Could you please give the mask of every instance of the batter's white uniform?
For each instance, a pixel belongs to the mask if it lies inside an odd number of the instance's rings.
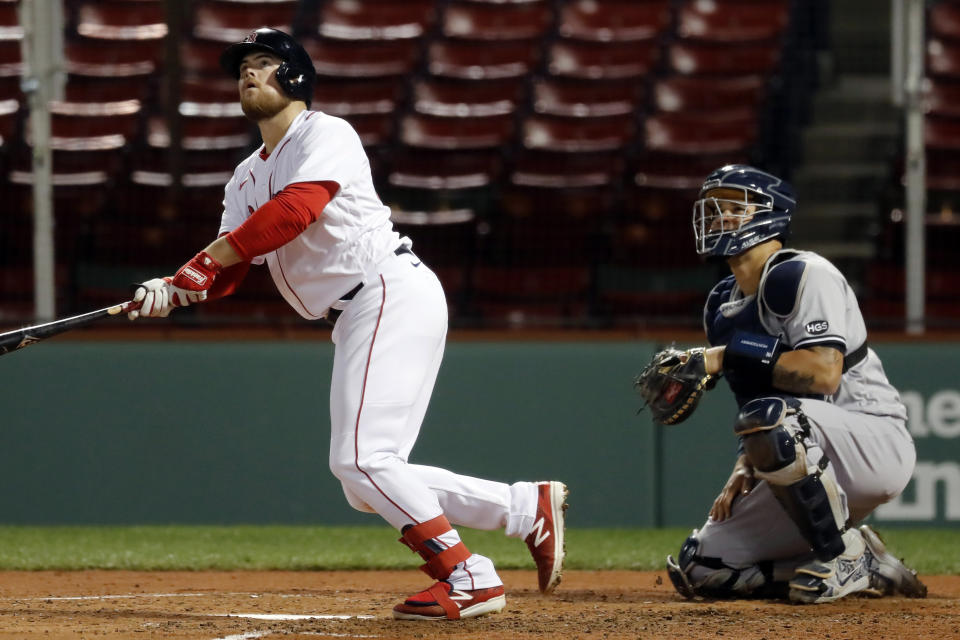
[[[911,477],[916,457],[914,444],[906,426],[906,410],[896,389],[889,383],[876,352],[868,348],[865,357],[843,374],[838,392],[828,398],[800,398],[803,413],[808,417],[812,433],[806,455],[813,465],[826,453],[830,462],[825,472],[835,476],[849,521],[856,523],[901,492]],[[867,342],[867,333],[857,300],[843,275],[827,260],[812,252],[783,250],[769,259],[761,278],[759,295],[744,296],[731,275],[713,289],[705,313],[705,328],[712,344],[725,344],[732,330],[739,329],[777,337],[790,349],[830,344],[849,357]],[[741,568],[763,561],[785,561],[776,565],[777,579],[791,578],[794,568],[811,548],[768,487],[762,480],[747,496],[735,499],[731,517],[717,523],[709,519],[699,532],[699,555],[719,559],[729,566]],[[697,566],[692,576],[696,580],[707,571]],[[737,396],[741,404],[749,398]]]
[[[537,507],[537,485],[523,481],[511,485],[458,475],[442,469],[409,464],[407,459],[417,438],[441,362],[447,331],[447,305],[441,285],[434,273],[413,253],[396,253],[397,247],[413,245],[392,228],[389,209],[382,204],[374,189],[368,159],[357,134],[346,121],[320,112],[302,111],[268,157],[257,151],[239,165],[226,188],[220,234],[232,231],[288,184],[334,180],[340,187],[317,221],[280,249],[255,259],[253,264],[267,263],[276,286],[289,304],[304,318],[321,319],[332,305],[343,309],[332,333],[335,351],[330,398],[331,439],[329,467],[341,482],[348,502],[358,510],[378,513],[398,530],[445,514],[449,522],[482,530],[505,527],[508,536],[523,537],[530,533]],[[473,589],[501,584],[490,566],[489,572],[479,571]],[[363,286],[348,303],[337,302],[361,282]],[[456,544],[456,531],[440,537],[444,543]],[[485,559],[475,554],[466,564]]]

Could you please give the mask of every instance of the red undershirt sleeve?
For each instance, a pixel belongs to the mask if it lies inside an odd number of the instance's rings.
[[[281,247],[302,233],[309,225],[318,220],[324,208],[340,187],[336,182],[327,181],[323,182],[306,182],[290,184],[253,213],[247,220],[236,229],[226,235],[226,239],[241,258],[247,263],[257,256],[269,253]]]

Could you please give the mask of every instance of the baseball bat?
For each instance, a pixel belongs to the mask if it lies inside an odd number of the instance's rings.
[[[130,301],[98,310],[37,325],[11,331],[0,334],[0,356],[28,346],[67,331],[88,325],[101,319],[121,314],[139,307],[140,303]]]

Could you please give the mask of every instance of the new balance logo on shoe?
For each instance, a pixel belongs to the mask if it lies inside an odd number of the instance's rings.
[[[532,543],[534,547],[538,547],[546,540],[550,537],[551,533],[549,530],[544,530],[546,523],[546,519],[541,517],[534,525],[530,535],[536,534],[533,538]]]

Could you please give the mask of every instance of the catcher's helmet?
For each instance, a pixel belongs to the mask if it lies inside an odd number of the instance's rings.
[[[274,54],[284,61],[276,71],[277,80],[284,92],[292,98],[303,101],[309,106],[312,99],[316,72],[311,59],[303,47],[289,35],[279,30],[263,27],[251,32],[242,42],[233,44],[226,48],[220,58],[220,66],[235,78],[239,78],[239,68],[244,57],[254,51],[264,51]]]
[[[698,254],[716,257],[727,257],[739,254],[760,243],[778,237],[784,244],[788,238],[791,215],[796,206],[796,199],[792,185],[777,177],[748,165],[725,165],[709,174],[702,185],[698,200],[694,203],[693,222]],[[742,201],[726,198],[705,197],[708,191],[722,188],[736,190],[743,193]]]

